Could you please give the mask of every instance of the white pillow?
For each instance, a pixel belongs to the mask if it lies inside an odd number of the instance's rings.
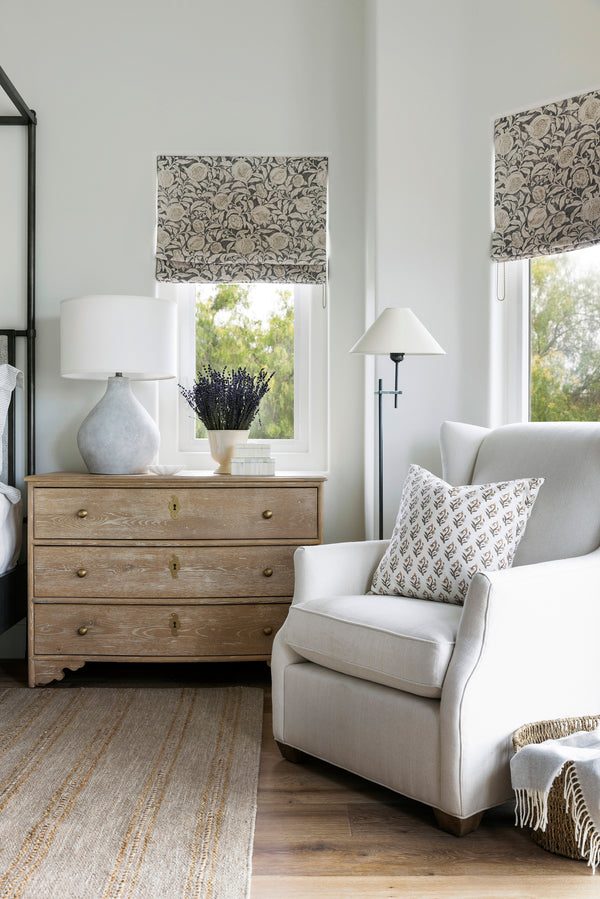
[[[8,363],[0,364],[0,475],[4,469],[4,449],[6,445],[6,437],[4,433],[9,406],[15,386],[23,386],[23,373]]]
[[[490,484],[453,487],[418,465],[411,465],[404,485],[397,519],[391,541],[374,575],[371,589],[373,593],[406,596],[458,604],[463,602],[473,576],[479,571],[491,571],[510,568],[544,478],[531,478]]]

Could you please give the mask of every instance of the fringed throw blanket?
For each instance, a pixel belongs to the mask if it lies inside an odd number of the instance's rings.
[[[594,870],[600,865],[600,727],[590,732],[581,732],[562,738],[524,746],[511,758],[511,782],[516,795],[516,824],[545,831],[548,823],[548,794],[555,779],[565,767],[565,786],[564,791],[567,811],[574,823],[576,840],[582,856]]]

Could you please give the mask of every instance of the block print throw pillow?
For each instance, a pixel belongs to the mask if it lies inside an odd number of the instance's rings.
[[[458,486],[454,487],[417,465],[411,465],[404,485],[397,519],[390,544],[375,573],[371,588],[372,593],[405,596],[457,604],[463,603],[473,576],[479,571],[492,571],[510,568],[544,478],[529,478],[492,484]]]

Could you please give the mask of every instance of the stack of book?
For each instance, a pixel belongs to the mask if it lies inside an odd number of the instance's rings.
[[[268,444],[246,444],[235,447],[234,455],[231,460],[231,475],[250,475],[269,476],[274,475],[275,469],[275,461],[270,455],[270,448]]]

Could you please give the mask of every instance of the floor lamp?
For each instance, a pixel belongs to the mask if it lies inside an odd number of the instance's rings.
[[[420,321],[410,308],[387,307],[352,348],[350,352],[371,355],[389,355],[395,366],[394,390],[383,390],[382,379],[378,379],[378,389],[374,392],[378,399],[378,497],[379,539],[383,539],[383,395],[394,395],[394,407],[397,408],[398,397],[402,392],[398,387],[398,364],[403,360],[405,355],[437,355],[446,353]]]

